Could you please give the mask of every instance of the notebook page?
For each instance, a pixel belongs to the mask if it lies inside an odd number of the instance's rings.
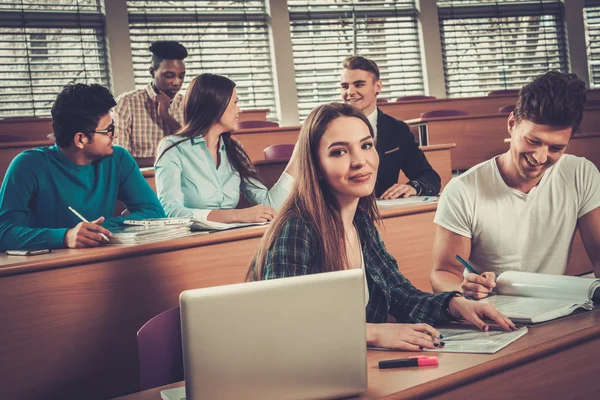
[[[572,276],[543,274],[515,271],[508,271],[503,273],[498,276],[496,289],[497,293],[504,295],[516,296],[535,297],[568,300],[581,303],[588,302],[593,294],[595,287],[600,286],[600,280]]]

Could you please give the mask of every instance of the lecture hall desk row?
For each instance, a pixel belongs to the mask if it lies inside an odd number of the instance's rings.
[[[350,398],[359,400],[386,399],[422,399],[426,398],[445,399],[487,399],[491,400],[518,399],[596,399],[600,390],[600,364],[597,357],[600,340],[600,310],[573,316],[529,329],[527,334],[505,348],[494,354],[427,353],[427,355],[438,355],[439,367],[416,367],[380,370],[377,365],[379,361],[414,356],[416,353],[368,350],[367,357],[368,388],[363,395]],[[117,398],[120,400],[161,400],[160,390],[183,386],[183,382],[172,384]]]
[[[506,151],[503,140],[509,136],[507,125],[508,114],[492,113],[494,114],[484,114],[448,117],[426,118],[419,118],[406,121],[411,127],[422,145],[431,145],[445,143],[455,143],[456,147],[452,151],[452,170],[465,170]],[[585,134],[591,132],[597,132],[600,125],[600,107],[592,107],[585,110],[583,120],[579,130]]]
[[[37,399],[41,398],[82,399],[102,399],[139,391],[139,375],[136,338],[136,332],[146,321],[161,312],[178,305],[179,294],[184,290],[242,282],[251,259],[266,227],[250,227],[136,246],[113,246],[90,249],[72,249],[58,250],[46,255],[24,257],[0,255],[0,291],[4,299],[0,302],[0,320],[3,324],[0,339],[0,383],[2,398]],[[433,220],[437,204],[428,203],[383,211],[383,224],[380,231],[389,251],[397,260],[400,270],[420,290],[430,290],[429,275],[432,262],[431,254],[435,228]],[[593,270],[577,234],[568,270],[569,274],[579,274]]]
[[[465,110],[473,114],[486,114],[497,113],[500,108],[507,105],[515,104],[517,96],[513,94],[505,95],[465,97],[420,100],[414,100],[398,102],[381,103],[377,104],[383,112],[401,120],[420,118],[421,113],[428,111],[447,109]],[[31,140],[43,140],[52,130],[51,117],[16,117],[0,119],[0,135],[22,135]],[[255,120],[267,120],[268,109],[251,109],[243,111],[240,117],[240,121]],[[588,100],[594,100],[600,99],[600,89],[589,89],[588,94]]]
[[[0,135],[7,135],[22,136],[27,140],[42,140],[47,139],[47,135],[53,131],[51,117],[9,117],[7,118],[0,118]],[[269,109],[249,109],[247,110],[242,110],[239,120],[240,122],[249,120],[266,121]]]

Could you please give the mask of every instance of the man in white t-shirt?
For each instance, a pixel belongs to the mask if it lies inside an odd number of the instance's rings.
[[[431,282],[435,292],[458,290],[475,298],[484,298],[493,290],[497,274],[509,270],[557,274],[565,273],[575,232],[578,227],[596,275],[600,277],[600,174],[596,166],[584,158],[564,154],[570,139],[581,123],[586,97],[585,84],[574,75],[548,71],[521,89],[515,109],[509,116],[507,124],[511,138],[510,149],[505,153],[472,168],[463,174],[451,180],[442,193],[434,221],[437,225],[434,243]],[[456,255],[470,261],[479,274],[465,272]]]

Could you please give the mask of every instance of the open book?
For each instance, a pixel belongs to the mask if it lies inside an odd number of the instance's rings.
[[[501,273],[496,282],[496,294],[480,301],[492,304],[514,322],[524,324],[529,324],[542,322],[568,315],[580,308],[587,310],[593,309],[593,302],[594,296],[600,296],[600,279],[594,279],[570,276],[542,274],[516,271],[509,271]]]
[[[211,221],[202,221],[191,218],[154,218],[156,219],[134,220],[126,220],[122,223],[125,225],[139,226],[154,227],[160,227],[178,225],[186,225],[193,231],[205,231],[224,230],[247,226],[258,225],[264,225],[268,223],[223,223]]]

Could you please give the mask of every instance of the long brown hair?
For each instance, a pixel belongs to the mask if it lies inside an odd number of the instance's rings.
[[[205,73],[193,78],[187,90],[184,100],[184,124],[176,134],[184,138],[168,147],[157,157],[156,163],[169,150],[188,140],[199,137],[204,137],[209,131],[211,127],[221,119],[231,99],[235,85],[233,81],[223,76]],[[226,148],[227,158],[241,179],[243,184],[252,183],[252,179],[262,182],[249,157],[237,140],[231,138],[231,132],[226,132],[221,135]]]
[[[298,172],[290,195],[262,239],[246,277],[247,281],[264,279],[264,266],[267,253],[280,233],[286,222],[294,218],[299,218],[313,230],[316,238],[316,248],[311,249],[318,262],[319,273],[347,269],[348,263],[346,251],[344,229],[337,200],[331,189],[324,179],[318,179],[322,175],[318,153],[321,139],[330,123],[340,117],[354,117],[359,119],[369,127],[370,135],[374,136],[372,127],[362,112],[347,104],[333,103],[317,107],[308,116],[301,129],[297,146]],[[373,192],[368,196],[360,198],[357,208],[372,221],[379,221],[380,217],[375,200],[375,196]]]

